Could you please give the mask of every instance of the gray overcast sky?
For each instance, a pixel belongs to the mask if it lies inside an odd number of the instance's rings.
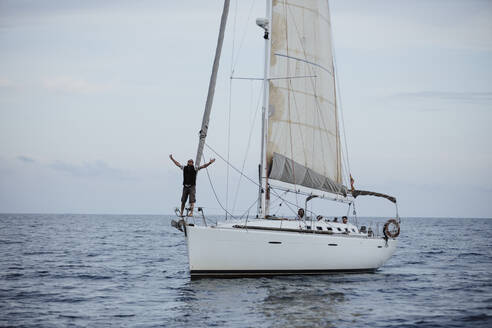
[[[179,202],[181,174],[167,158],[171,152],[182,162],[195,155],[199,130],[216,43],[222,0],[194,1],[0,1],[0,212],[149,213],[170,213]],[[390,193],[399,199],[400,215],[406,216],[492,217],[492,131],[492,2],[443,0],[371,1],[330,0],[334,37],[351,168],[358,187]],[[264,1],[232,1],[208,142],[222,154],[227,154],[227,119],[230,70],[232,65],[236,76],[261,76],[263,48],[261,31],[254,25],[254,18],[264,16]],[[246,155],[245,173],[255,178],[259,153],[259,112],[260,83],[236,80],[232,83],[231,162],[240,168]],[[231,171],[229,207],[239,212],[249,207],[256,197],[255,187],[242,180],[236,199],[238,176]],[[199,204],[210,207],[207,212],[220,213],[205,173],[200,173],[198,192]],[[367,199],[359,202],[359,215],[390,215],[394,208],[379,200]],[[209,171],[221,201],[225,203],[226,167],[219,159]],[[323,209],[324,204],[315,201],[314,206]]]

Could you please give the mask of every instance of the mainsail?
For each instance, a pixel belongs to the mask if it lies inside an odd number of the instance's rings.
[[[328,0],[301,1],[297,0],[274,0],[272,8],[268,128],[266,151],[267,162],[269,166],[269,178],[288,183],[340,194],[346,194],[346,189],[342,184],[342,178],[340,137],[337,117],[334,69],[331,44],[331,29]]]

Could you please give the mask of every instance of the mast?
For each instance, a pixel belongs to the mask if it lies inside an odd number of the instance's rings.
[[[269,212],[269,201],[268,178],[268,165],[266,159],[266,147],[268,132],[268,115],[269,93],[269,77],[268,79],[270,62],[270,43],[271,9],[272,5],[271,0],[266,0],[266,19],[259,18],[255,21],[257,25],[264,29],[264,40],[265,38],[264,55],[263,98],[262,113],[261,144],[259,179],[259,196],[258,217],[266,217]]]
[[[196,157],[195,166],[199,167],[207,134],[210,115],[214,95],[217,76],[224,36],[227,19],[229,8],[230,0],[224,0],[224,5],[221,20],[219,33],[213,66],[207,97],[201,128],[199,132],[199,143]]]

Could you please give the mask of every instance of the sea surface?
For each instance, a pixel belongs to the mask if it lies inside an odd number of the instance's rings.
[[[187,252],[183,234],[170,226],[171,216],[119,215],[92,215],[0,214],[0,326],[31,327],[309,327],[492,327],[492,219],[456,218],[403,218],[398,251],[376,274],[339,274],[320,276],[298,276],[263,278],[189,280]]]

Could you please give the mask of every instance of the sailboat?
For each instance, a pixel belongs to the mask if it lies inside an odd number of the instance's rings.
[[[382,266],[396,250],[400,226],[396,198],[385,194],[355,189],[352,181],[350,188],[343,183],[342,157],[335,71],[332,49],[331,25],[328,0],[266,0],[266,18],[257,18],[256,23],[263,30],[265,58],[264,65],[261,141],[258,187],[257,217],[239,221],[230,220],[209,225],[204,216],[202,225],[184,217],[172,225],[183,231],[187,243],[190,277],[232,277],[299,274],[324,274],[332,272],[372,272]],[[307,213],[307,202],[316,197],[352,205],[357,197],[365,195],[383,197],[395,204],[396,216],[384,224],[384,236],[380,236],[372,230],[346,222],[337,222]],[[199,139],[196,166],[201,161],[206,138],[229,6],[229,0],[225,0],[215,57]],[[297,218],[270,215],[270,198],[272,194],[279,195],[279,191],[293,192],[306,198]]]

